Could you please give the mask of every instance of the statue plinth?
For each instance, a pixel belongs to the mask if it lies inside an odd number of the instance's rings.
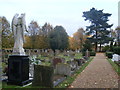
[[[29,59],[27,55],[11,55],[10,57],[9,55],[8,64],[8,84],[12,84],[19,85],[21,86],[26,84],[29,83]]]

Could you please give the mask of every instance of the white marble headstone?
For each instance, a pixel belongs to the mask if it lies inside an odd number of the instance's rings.
[[[120,55],[117,54],[113,54],[112,61],[119,61],[120,59]]]

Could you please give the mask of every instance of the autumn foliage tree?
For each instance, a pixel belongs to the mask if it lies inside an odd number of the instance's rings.
[[[30,33],[26,34],[29,36],[29,40],[31,40],[28,42],[32,42],[30,44],[31,46],[29,47],[33,48],[37,48],[35,47],[36,43],[35,43],[37,39],[37,35],[40,33],[38,33],[40,29],[40,28],[37,22],[35,21],[31,21],[28,27],[28,32]]]
[[[76,50],[76,45],[77,47],[76,42],[74,38],[69,36],[69,49]]]
[[[48,49],[49,48],[48,35],[53,29],[53,28],[49,23],[45,23],[41,28],[36,21],[31,21],[31,22],[28,27],[28,32],[25,37],[26,39],[26,41],[24,45],[24,48],[37,49]]]
[[[77,49],[82,49],[82,47],[84,43],[85,39],[86,41],[86,36],[84,31],[83,28],[81,28],[77,30],[78,31],[74,33],[73,36],[74,37],[69,37],[69,43],[70,49],[76,50]]]
[[[14,44],[13,34],[11,28],[10,29],[10,24],[6,18],[7,17],[0,17],[1,18],[2,28],[2,48],[12,48]]]

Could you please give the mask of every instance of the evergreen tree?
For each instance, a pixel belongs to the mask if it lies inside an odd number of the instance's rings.
[[[90,42],[91,41],[87,39],[83,45],[82,52],[83,55],[85,55],[85,53],[88,49],[88,51],[92,51],[92,43]]]
[[[67,48],[68,46],[68,36],[65,30],[62,26],[56,26],[53,31],[51,31],[48,37],[49,39],[49,44],[51,49],[55,52],[55,49],[63,50]]]
[[[110,25],[106,22],[109,21],[108,18],[109,17],[112,15],[108,13],[103,13],[103,10],[96,10],[95,8],[91,8],[93,9],[90,9],[90,11],[83,12],[83,17],[85,17],[85,21],[88,20],[92,23],[91,24],[89,27],[88,25],[86,31],[87,35],[91,35],[91,37],[89,38],[94,44],[95,42],[95,51],[97,51],[97,47],[99,43],[100,44],[100,48],[101,50],[101,45],[105,43],[107,43],[111,40],[112,40],[109,35],[110,33],[110,31],[106,29],[113,27],[112,26],[114,25],[112,24]]]
[[[91,44],[90,40],[87,39],[83,45],[83,47],[82,51],[86,52],[84,51],[87,51],[85,50],[92,51],[92,42]]]

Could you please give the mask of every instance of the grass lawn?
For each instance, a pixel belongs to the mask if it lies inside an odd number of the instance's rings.
[[[7,85],[7,83],[6,82],[2,82],[2,87],[3,89],[8,88],[23,88],[21,86],[13,85]]]
[[[109,63],[111,64],[114,69],[118,74],[120,77],[120,67],[116,64],[110,59],[108,59]]]
[[[82,58],[82,54],[80,53],[76,53],[74,58],[77,59],[81,59]]]

